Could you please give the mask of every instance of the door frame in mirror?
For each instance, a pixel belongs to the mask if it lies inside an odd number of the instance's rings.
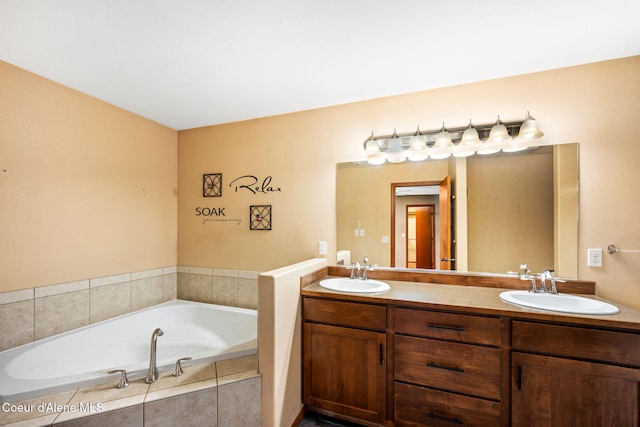
[[[439,236],[439,246],[440,250],[439,259],[439,269],[444,270],[453,270],[455,259],[453,253],[453,247],[451,238],[452,234],[451,227],[452,223],[451,212],[451,181],[448,175],[441,181],[425,181],[413,182],[391,183],[391,201],[390,205],[391,211],[390,250],[390,267],[396,267],[396,189],[400,187],[438,186],[440,190],[439,193],[439,205],[440,212],[438,226],[440,231]]]

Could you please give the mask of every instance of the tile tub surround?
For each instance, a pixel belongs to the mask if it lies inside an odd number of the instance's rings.
[[[51,395],[12,403],[13,407],[0,408],[0,426],[63,426],[112,425],[138,427],[147,426],[253,426],[261,426],[261,377],[257,372],[257,354],[203,365],[184,366],[184,374],[179,377],[172,377],[170,372],[161,373],[159,380],[152,384],[145,384],[143,378],[134,380],[125,389],[116,389],[117,378],[110,384]],[[18,407],[33,409],[29,412],[19,412]]]
[[[0,351],[24,344],[164,302],[179,299],[254,309],[258,309],[258,272],[183,266],[175,266],[115,275],[4,293],[0,293]]]
[[[258,309],[258,280],[260,272],[199,267],[178,266],[177,271],[177,295],[179,299],[253,309]]]
[[[0,351],[31,342],[164,302],[176,299],[177,293],[177,267],[167,267],[90,279],[4,293],[0,293]]]

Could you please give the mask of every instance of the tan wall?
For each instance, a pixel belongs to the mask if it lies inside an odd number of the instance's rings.
[[[335,163],[363,159],[362,144],[372,130],[377,134],[388,134],[396,127],[399,132],[413,130],[418,123],[422,129],[438,129],[444,120],[451,127],[465,125],[470,117],[477,123],[492,122],[498,112],[503,120],[521,119],[528,109],[538,119],[545,133],[544,143],[580,142],[580,175],[579,278],[597,281],[599,295],[640,309],[640,287],[636,284],[640,273],[640,257],[630,254],[605,255],[604,268],[597,269],[586,267],[586,250],[590,247],[605,248],[610,243],[629,248],[640,246],[640,222],[633,219],[640,208],[640,192],[633,190],[635,183],[640,182],[640,170],[637,166],[640,150],[635,138],[640,132],[640,56],[624,59],[470,84],[298,113],[179,132],[179,263],[186,265],[213,265],[222,268],[240,268],[262,271],[317,256],[318,240],[328,240],[329,254],[336,254]],[[218,202],[202,198],[202,174],[219,172],[231,178],[245,174],[273,177],[273,184],[282,187],[282,192],[266,196],[227,192]],[[204,224],[194,215],[194,208],[205,204],[224,206],[228,217],[240,216],[244,221],[240,226]],[[249,204],[273,204],[273,231],[250,231],[247,222]]]
[[[176,265],[177,230],[177,132],[0,61],[0,292],[15,290]]]

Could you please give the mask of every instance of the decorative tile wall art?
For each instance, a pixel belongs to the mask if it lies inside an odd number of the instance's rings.
[[[251,205],[250,208],[250,230],[271,230],[272,220],[272,205]]]
[[[215,173],[213,174],[203,174],[203,197],[222,197],[222,173]]]

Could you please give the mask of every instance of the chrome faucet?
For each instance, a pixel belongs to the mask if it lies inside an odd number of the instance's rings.
[[[530,280],[530,285],[529,292],[534,293],[543,293],[558,294],[556,283],[565,283],[565,280],[554,278],[554,270],[548,269],[541,273],[535,274],[532,275],[526,263],[521,263],[520,268],[523,272],[523,274],[513,272],[509,272],[509,274],[515,274],[522,280]],[[540,280],[540,288],[537,287],[537,280]],[[546,285],[548,280],[549,286]]]
[[[539,279],[540,281],[540,285],[539,292],[543,293],[547,293],[548,291],[546,284],[546,280],[551,277],[549,271],[550,270],[545,270],[545,271],[537,275],[536,275]]]
[[[554,270],[545,270],[545,274],[546,276],[550,281],[550,287],[548,291],[549,293],[554,294],[558,294],[556,283],[562,283],[566,282],[566,280],[558,279],[554,277]]]
[[[366,256],[365,255],[363,262],[363,272],[361,278],[364,280],[368,280],[367,273],[369,271],[373,271],[374,267],[374,266],[368,264],[369,260],[370,259]]]
[[[355,279],[368,280],[367,272],[374,270],[374,265],[368,265],[369,259],[366,255],[363,260],[363,265],[357,260],[353,265],[345,267],[347,269],[351,271],[350,279]]]
[[[356,261],[356,263],[349,267],[346,268],[351,270],[350,280],[351,279],[359,279],[360,277],[361,266],[359,261]]]
[[[530,285],[529,292],[538,293],[539,291],[537,288],[536,281],[537,275],[530,275],[531,271],[526,263],[520,263],[520,269],[523,273],[522,274],[515,272],[509,272],[509,274],[513,274],[517,275],[520,280],[530,280]]]
[[[157,340],[158,336],[162,336],[164,333],[160,328],[156,328],[152,334],[151,338],[150,353],[150,362],[147,375],[144,383],[151,384],[157,380],[159,376],[159,372],[156,363],[156,352]]]

